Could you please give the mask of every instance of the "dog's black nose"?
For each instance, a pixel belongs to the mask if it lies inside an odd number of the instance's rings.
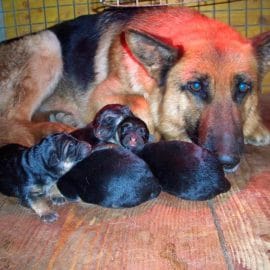
[[[225,172],[232,172],[236,171],[237,168],[240,161],[240,158],[236,156],[232,155],[222,154],[218,156],[218,158],[220,162],[223,166]]]

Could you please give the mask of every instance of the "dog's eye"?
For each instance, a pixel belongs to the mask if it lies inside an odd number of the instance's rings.
[[[53,153],[50,155],[49,162],[51,166],[56,166],[59,162],[59,161],[58,157],[56,153]]]
[[[238,88],[239,92],[244,93],[249,92],[247,91],[251,90],[251,85],[249,83],[241,82],[238,84]]]
[[[208,85],[207,81],[203,81],[198,80],[194,81],[191,81],[181,87],[183,91],[184,90],[187,90],[193,94],[194,95],[205,101],[209,100],[208,99]]]
[[[113,116],[106,116],[108,117],[104,118],[104,121],[108,123],[113,122],[115,121],[115,117]]]
[[[187,85],[189,90],[196,92],[197,92],[203,89],[203,87],[202,83],[198,81],[193,81],[195,82],[189,82]]]
[[[69,149],[71,149],[75,147],[75,143],[74,142],[70,142],[69,145]]]
[[[233,99],[239,104],[241,104],[244,99],[248,93],[249,92],[251,91],[252,87],[252,83],[243,81],[244,80],[240,79],[239,82],[236,83],[235,88],[236,88],[234,92]]]

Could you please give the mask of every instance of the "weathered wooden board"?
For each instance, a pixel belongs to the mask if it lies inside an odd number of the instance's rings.
[[[270,269],[270,147],[257,148],[253,147],[249,147],[240,168],[230,179],[233,184],[231,191],[225,195],[216,199],[213,205],[217,216],[217,220],[220,225],[220,234],[226,246],[230,262],[235,269],[244,269],[257,270]]]
[[[71,204],[59,209],[61,219],[54,224],[42,224],[32,212],[17,205],[17,201],[3,196],[0,197],[0,269],[108,269],[112,270],[127,269],[221,269],[227,268],[211,212],[206,202],[201,203],[183,201],[164,193],[158,199],[134,208],[118,210],[106,209],[95,206]]]

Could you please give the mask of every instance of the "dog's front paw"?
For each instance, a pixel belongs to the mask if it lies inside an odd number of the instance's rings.
[[[51,201],[53,205],[58,205],[56,206],[63,205],[67,202],[67,201],[65,197],[61,196],[55,196],[51,198]]]
[[[250,135],[245,137],[245,144],[250,144],[254,145],[259,146],[270,144],[270,131],[266,128],[264,126],[260,126],[254,133]]]
[[[51,223],[55,222],[58,218],[59,216],[57,212],[51,211],[53,212],[44,213],[46,214],[41,215],[41,220],[46,223]]]
[[[82,121],[79,120],[74,114],[65,112],[52,112],[49,116],[50,123],[51,122],[56,122],[61,123],[77,128],[83,127],[84,126],[82,122]]]

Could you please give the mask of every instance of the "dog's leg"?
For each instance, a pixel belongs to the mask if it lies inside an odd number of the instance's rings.
[[[4,118],[0,118],[0,146],[11,143],[15,143],[23,145],[29,147],[33,145],[38,142],[41,138],[46,136],[49,134],[62,131],[68,132],[72,132],[74,129],[59,123],[55,127],[55,123],[45,122],[36,123],[27,121],[9,120]]]
[[[44,100],[53,93],[55,87],[62,75],[63,64],[61,56],[61,50],[59,42],[54,34],[50,31],[44,31],[34,35],[27,36],[4,46],[11,46],[13,58],[17,59],[17,62],[7,63],[12,59],[2,59],[1,62],[5,65],[6,69],[10,74],[9,78],[13,78],[13,83],[4,79],[4,71],[0,72],[1,83],[0,88],[4,95],[8,96],[3,104],[0,100],[1,116],[9,121],[15,122],[30,132],[34,137],[45,136],[49,133],[61,131],[68,129],[68,127],[54,123],[45,122],[31,125],[31,119],[33,114]],[[16,130],[12,133],[16,133]]]
[[[13,95],[10,99],[7,110],[6,115],[8,119],[26,120],[30,121],[33,114],[40,105],[42,101],[52,93],[62,74],[63,64],[61,56],[61,51],[60,44],[55,35],[49,31],[44,31],[35,35],[24,37],[15,48],[18,54],[14,53],[14,57],[20,58],[19,51],[23,49],[24,56],[23,63],[16,69],[20,70],[16,78],[16,84],[13,84],[14,88],[9,91],[13,91]],[[11,69],[10,72],[14,72]]]
[[[47,203],[45,195],[45,191],[44,193],[41,188],[35,186],[30,189],[30,191],[23,192],[22,203],[24,205],[25,205],[30,208],[40,217],[42,221],[50,223],[55,221],[58,219],[58,215],[56,211],[51,210]]]
[[[258,100],[257,96],[254,95],[254,96],[249,99],[246,104],[245,109],[246,110],[245,115],[247,115],[246,119],[244,119],[243,129],[244,139],[245,143],[259,146],[260,145],[265,145],[270,144],[270,131],[263,123],[263,121],[260,114],[259,113],[259,104],[261,105]]]
[[[56,185],[55,185],[50,189],[49,194],[49,196],[51,201],[53,205],[62,205],[66,203],[67,202],[64,196],[61,194]]]
[[[266,128],[260,119],[257,119],[259,120],[252,122],[254,123],[247,125],[249,126],[244,126],[244,139],[246,144],[250,144],[255,145],[257,146],[270,144],[270,133],[269,129]]]
[[[50,209],[45,199],[46,198],[37,198],[39,199],[30,200],[29,204],[32,209],[39,215],[42,221],[49,223],[51,223],[57,220],[59,216],[58,213]]]
[[[75,128],[80,128],[84,127],[85,124],[77,117],[72,113],[66,112],[60,112],[52,111],[49,115],[48,119],[49,119],[50,122],[64,123],[63,124],[71,126]]]

